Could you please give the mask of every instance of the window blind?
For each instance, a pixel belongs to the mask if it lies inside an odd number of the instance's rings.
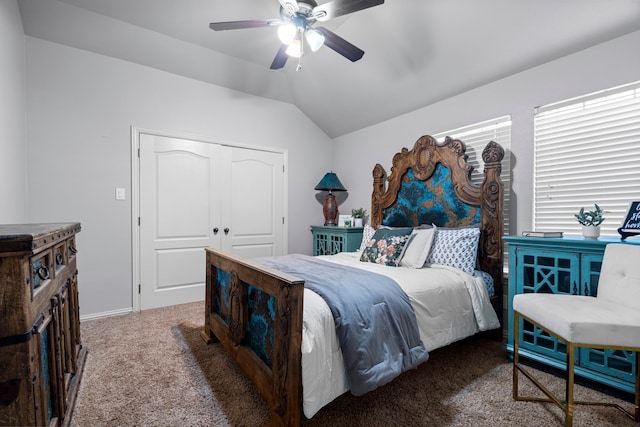
[[[504,186],[504,204],[503,208],[504,218],[504,234],[509,235],[510,202],[510,154],[511,132],[511,120],[510,116],[505,116],[471,125],[432,135],[439,142],[443,142],[446,136],[463,141],[466,147],[467,160],[474,168],[471,175],[471,179],[474,184],[482,184],[483,179],[484,163],[482,160],[482,152],[489,141],[494,141],[500,144],[505,150],[505,155],[502,164],[502,171],[500,177]]]
[[[592,211],[596,202],[606,213],[601,229],[601,236],[619,236],[617,229],[622,223],[630,201],[640,199],[640,82],[631,84],[536,108],[534,121],[534,230],[561,230],[570,234],[581,234],[581,227],[574,217],[581,207]]]

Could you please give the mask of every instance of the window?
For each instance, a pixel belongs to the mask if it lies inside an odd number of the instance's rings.
[[[581,207],[592,211],[596,202],[606,213],[604,222],[601,227],[601,236],[618,236],[617,229],[622,223],[630,201],[640,199],[640,82],[536,108],[534,126],[534,230],[555,230],[578,234],[582,233],[580,226],[573,216]]]
[[[482,158],[482,152],[488,142],[493,140],[501,145],[505,151],[505,155],[502,164],[502,171],[500,177],[504,186],[504,204],[503,208],[504,218],[504,234],[509,235],[509,227],[510,209],[509,205],[510,185],[510,152],[511,130],[511,121],[510,116],[505,116],[499,118],[432,135],[438,142],[443,142],[446,136],[463,141],[466,147],[467,161],[474,167],[471,177],[473,183],[482,185],[484,165]]]

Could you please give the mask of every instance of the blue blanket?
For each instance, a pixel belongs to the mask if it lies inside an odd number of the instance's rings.
[[[279,257],[260,258],[255,260],[259,263],[296,276],[305,280],[305,286],[323,297],[331,310],[335,321],[337,334],[342,350],[350,390],[355,395],[361,395],[390,381],[404,371],[411,369],[428,359],[428,354],[420,338],[415,316],[408,297],[396,282],[385,276],[351,267],[333,263],[304,255],[288,255]]]

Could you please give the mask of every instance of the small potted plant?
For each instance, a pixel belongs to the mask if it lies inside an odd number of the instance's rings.
[[[363,208],[359,208],[357,209],[352,209],[352,215],[354,222],[354,227],[362,227],[367,214],[367,211]]]
[[[605,219],[603,215],[605,213],[598,204],[594,204],[595,209],[593,210],[587,211],[582,207],[578,213],[574,215],[576,219],[582,226],[583,236],[586,238],[590,238],[594,239],[599,237],[600,233],[600,225]]]

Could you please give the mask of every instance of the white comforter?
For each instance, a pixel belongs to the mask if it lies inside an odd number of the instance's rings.
[[[324,260],[352,266],[388,276],[396,281],[408,295],[416,316],[421,338],[426,349],[430,351],[484,330],[496,329],[500,326],[497,316],[490,303],[486,287],[482,279],[473,277],[457,269],[444,266],[416,269],[397,267],[397,268],[359,261],[360,252],[344,253],[320,257]],[[305,289],[304,297],[302,350],[303,413],[310,419],[321,408],[348,390],[344,369],[344,364],[331,311],[323,299],[312,291]]]

